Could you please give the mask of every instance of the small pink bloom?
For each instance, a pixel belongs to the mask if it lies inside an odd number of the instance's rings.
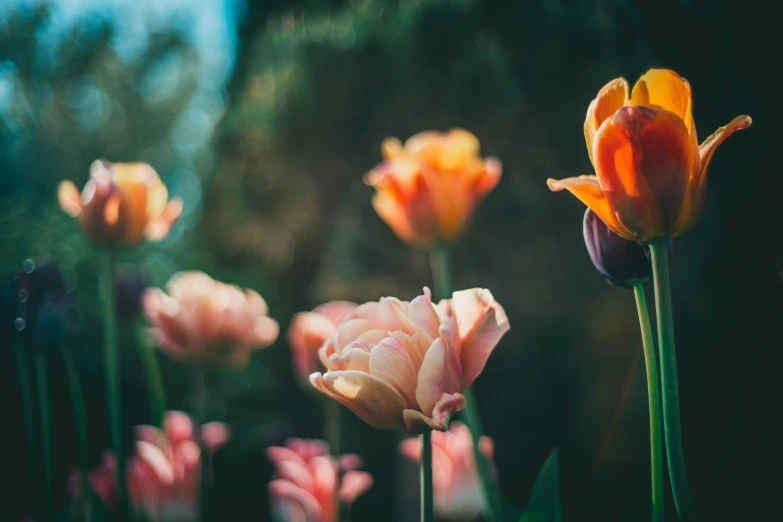
[[[150,426],[137,426],[137,439],[134,453],[127,462],[127,485],[132,504],[138,514],[148,521],[172,521],[191,522],[199,519],[199,505],[201,462],[201,452],[193,424],[188,415],[178,411],[170,411],[165,417],[163,430]],[[92,488],[101,500],[110,508],[114,506],[117,494],[116,477],[116,462],[113,454],[106,452],[102,465],[87,476]],[[201,436],[205,445],[212,451],[217,450],[228,438],[228,428],[220,423],[210,423],[201,427]],[[72,479],[76,485],[75,496],[81,497],[77,476]]]
[[[337,522],[338,502],[350,505],[362,494],[372,486],[373,480],[369,473],[341,468],[341,461],[357,467],[361,465],[361,459],[357,455],[349,454],[341,456],[339,460],[329,455],[328,445],[322,440],[289,439],[283,447],[271,447],[266,450],[267,457],[275,468],[274,476],[268,487],[275,512],[285,522]],[[340,474],[341,469],[345,472]]]
[[[303,379],[307,379],[311,373],[319,369],[318,356],[318,351],[323,344],[334,335],[342,319],[354,311],[357,304],[345,301],[333,301],[316,307],[312,312],[300,312],[293,317],[288,332],[288,341],[294,355],[294,365],[297,372]]]
[[[425,288],[424,293],[409,303],[391,297],[361,305],[341,323],[337,331],[319,350],[319,355],[327,370],[326,374],[314,373],[309,377],[316,388],[344,404],[370,425],[382,429],[403,429],[410,433],[418,433],[425,426],[442,431],[446,429],[451,415],[465,407],[464,393],[482,371],[491,352],[509,328],[508,319],[502,307],[487,289],[473,289],[455,292],[452,298],[433,305],[429,290]]]
[[[438,516],[451,521],[470,521],[477,517],[483,506],[483,495],[472,446],[473,442],[470,432],[462,423],[454,422],[448,431],[432,433],[434,507]],[[416,463],[421,459],[421,444],[419,438],[410,438],[401,442],[399,448],[403,456]],[[491,439],[483,436],[480,440],[479,448],[486,457],[491,460],[493,453],[493,444]]]
[[[235,286],[216,281],[200,271],[180,272],[171,277],[166,286],[167,293],[157,288],[146,289],[143,299],[146,316],[153,327],[152,332],[157,341],[168,354],[177,359],[228,363],[237,366],[242,366],[248,363],[252,350],[265,348],[274,342],[279,332],[278,323],[267,315],[268,309],[267,304],[259,294],[252,290],[242,290]]]

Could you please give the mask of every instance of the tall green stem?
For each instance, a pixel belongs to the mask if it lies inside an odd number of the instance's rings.
[[[114,270],[113,253],[110,249],[104,253],[103,266],[103,279],[101,287],[104,326],[105,344],[106,388],[107,405],[112,445],[117,465],[117,483],[121,504],[128,520],[132,520],[132,513],[126,483],[126,465],[122,437],[122,419],[120,379],[120,357],[118,345],[115,315],[116,311],[114,289]]]
[[[461,413],[462,417],[472,436],[474,456],[478,468],[484,499],[484,516],[487,522],[502,522],[502,506],[493,481],[489,462],[484,454],[480,450],[479,441],[483,435],[483,431],[476,401],[473,390],[469,388],[464,394],[467,404],[466,408]],[[444,244],[440,243],[433,246],[430,251],[430,260],[436,298],[442,299],[450,298],[453,291],[448,247]]]
[[[422,448],[421,448],[420,471],[420,522],[434,522],[433,505],[433,490],[432,467],[432,430],[426,427],[420,436]]]
[[[30,482],[29,487],[30,494],[33,495],[36,490],[36,478],[35,474],[36,466],[35,434],[33,416],[34,414],[30,373],[27,356],[21,343],[17,341],[14,345],[13,351],[22,404],[24,426],[26,437],[28,457],[27,467],[29,471]]]
[[[49,399],[48,372],[45,358],[43,353],[37,352],[34,357],[35,363],[37,387],[39,403],[39,409],[42,439],[42,449],[44,465],[44,485],[46,518],[53,521],[54,515],[53,480],[52,442],[51,431],[51,417]]]
[[[161,373],[155,349],[150,342],[148,333],[145,328],[137,328],[138,347],[145,370],[150,413],[154,425],[158,427],[162,426],[163,419],[165,412],[165,392]]]
[[[664,517],[664,500],[663,463],[660,402],[657,364],[653,337],[643,284],[642,280],[635,280],[633,285],[643,344],[647,377],[650,426],[651,469],[652,495],[652,522],[662,522]]]
[[[662,397],[665,440],[671,486],[677,511],[681,522],[692,522],[696,519],[689,491],[684,459],[680,418],[677,367],[669,274],[668,251],[668,238],[658,238],[649,241],[654,277],[659,350],[661,370]]]
[[[207,498],[212,486],[212,464],[211,455],[200,434],[200,426],[204,424],[206,420],[206,367],[204,363],[197,363],[193,370],[192,398],[194,402],[194,414],[196,418],[198,441],[200,447],[201,465],[199,501],[199,520],[203,522],[207,517]]]
[[[61,346],[60,353],[65,371],[67,383],[72,403],[76,427],[77,436],[79,469],[83,476],[88,471],[88,445],[87,420],[84,396],[78,372],[69,348],[64,342]]]

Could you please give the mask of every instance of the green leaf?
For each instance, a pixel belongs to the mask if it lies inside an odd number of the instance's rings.
[[[562,522],[562,514],[560,496],[560,475],[558,451],[555,447],[550,453],[541,468],[532,488],[527,505],[521,517],[518,522]]]

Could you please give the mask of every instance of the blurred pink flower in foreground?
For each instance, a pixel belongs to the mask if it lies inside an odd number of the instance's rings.
[[[288,330],[288,342],[293,352],[295,369],[302,378],[307,379],[312,372],[319,370],[318,351],[325,342],[334,335],[343,318],[353,312],[357,304],[345,301],[333,301],[318,306],[311,312],[301,312],[294,315]]]
[[[390,297],[358,306],[318,352],[328,371],[324,374],[314,373],[309,377],[316,388],[344,404],[370,425],[382,429],[402,429],[417,434],[425,426],[444,431],[452,414],[463,409],[466,404],[463,394],[481,372],[490,354],[509,327],[507,315],[489,290],[475,288],[454,293],[452,298],[433,305],[429,290],[425,288],[423,294],[409,303]]]
[[[369,473],[357,470],[362,464],[361,458],[354,454],[346,454],[337,459],[329,455],[329,448],[326,442],[318,440],[289,439],[283,447],[271,447],[266,450],[267,457],[275,468],[274,476],[268,487],[275,515],[285,522],[338,522],[338,502],[350,506],[355,500],[372,486],[373,480]]]
[[[143,299],[145,313],[152,326],[152,333],[161,347],[173,358],[208,362],[226,362],[235,366],[242,366],[248,363],[252,350],[265,348],[275,341],[279,333],[278,323],[267,315],[268,309],[266,302],[257,292],[216,281],[202,272],[190,271],[175,274],[169,280],[166,286],[167,293],[157,288],[146,289]]]
[[[128,460],[127,475],[128,492],[138,516],[150,521],[181,522],[191,522],[199,519],[199,503],[201,463],[201,452],[191,418],[183,412],[171,411],[166,414],[163,430],[150,426],[137,426],[137,440],[133,456]],[[107,452],[101,466],[88,474],[88,480],[95,494],[110,508],[114,506],[116,497],[116,464],[113,453]],[[229,432],[225,423],[212,422],[202,425],[200,433],[202,443],[210,452],[214,452],[228,440]],[[73,479],[77,497],[81,497],[76,474]]]
[[[432,433],[434,508],[438,516],[451,521],[469,521],[475,519],[483,508],[483,494],[473,451],[473,444],[471,434],[465,425],[455,421],[447,432],[436,432]],[[419,463],[421,452],[421,443],[419,438],[409,438],[400,443],[399,448],[402,455],[415,463]],[[479,448],[491,463],[494,450],[493,441],[486,437],[481,437]]]

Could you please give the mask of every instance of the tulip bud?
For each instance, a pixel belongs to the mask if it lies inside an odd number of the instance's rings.
[[[630,287],[635,280],[648,281],[651,275],[651,267],[649,259],[649,248],[646,243],[639,243],[622,238],[607,227],[605,223],[591,210],[587,208],[584,218],[584,238],[591,261],[600,274],[606,278],[611,284],[621,286]]]

